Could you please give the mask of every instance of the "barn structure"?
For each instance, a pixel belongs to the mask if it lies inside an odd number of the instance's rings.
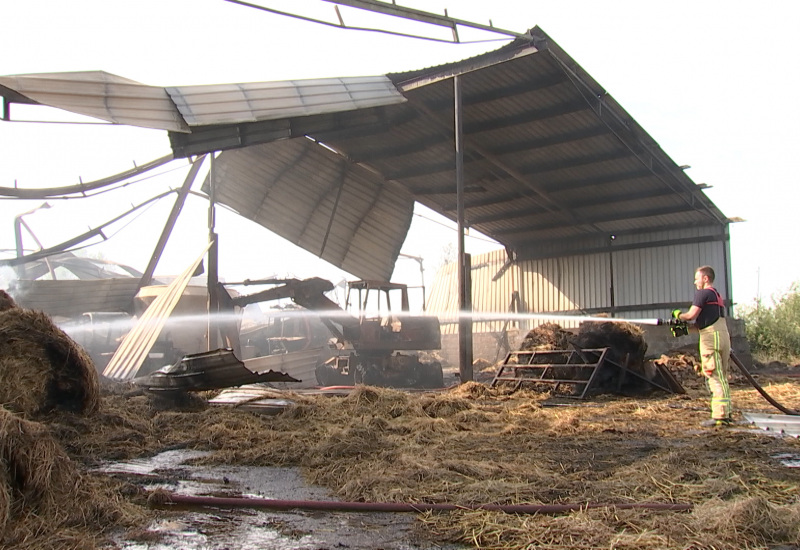
[[[203,188],[214,203],[223,204],[347,272],[364,279],[389,279],[411,222],[415,201],[496,240],[506,248],[471,264],[462,254],[458,269],[463,274],[485,269],[488,276],[459,302],[477,304],[491,295],[495,311],[508,311],[515,291],[527,311],[592,314],[601,312],[620,317],[656,317],[687,302],[693,269],[705,263],[716,267],[718,289],[732,304],[728,219],[687,175],[602,87],[537,26],[504,47],[469,59],[431,68],[373,77],[158,88],[100,72],[8,76],[0,78],[5,119],[13,102],[44,104],[123,124],[168,131],[174,158],[216,153]],[[489,285],[503,286],[495,293]]]

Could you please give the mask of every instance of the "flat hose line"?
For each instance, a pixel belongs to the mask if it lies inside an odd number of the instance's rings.
[[[772,398],[760,385],[736,356],[732,351],[730,357],[734,364],[738,367],[745,377],[750,383],[769,403],[782,412],[787,415],[796,416],[800,416],[800,411],[789,409],[785,407]]]
[[[240,497],[214,497],[181,495],[170,493],[155,492],[150,495],[150,505],[180,504],[193,506],[227,508],[233,507],[262,508],[285,510],[295,509],[348,511],[357,512],[415,512],[438,511],[473,510],[502,511],[507,513],[528,514],[552,514],[596,508],[641,509],[675,511],[689,511],[694,507],[691,503],[596,503],[539,505],[531,504],[513,504],[503,505],[493,504],[461,505],[438,503],[363,502],[292,500]]]

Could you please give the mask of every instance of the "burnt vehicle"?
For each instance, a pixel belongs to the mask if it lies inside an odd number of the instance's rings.
[[[303,280],[291,279],[265,281],[277,286],[257,293],[230,298],[230,306],[241,307],[255,303],[286,298],[313,313],[328,330],[332,339],[332,357],[317,365],[315,376],[321,386],[351,385],[360,383],[378,386],[436,388],[443,386],[442,368],[440,362],[420,360],[419,353],[400,353],[436,350],[441,349],[441,337],[438,318],[429,316],[415,316],[410,314],[407,286],[403,284],[362,280],[349,282],[345,309],[324,295],[335,287],[328,281],[318,277]],[[307,330],[302,330],[302,323],[295,323],[296,332],[284,331],[281,335],[282,345],[301,349],[320,337]]]

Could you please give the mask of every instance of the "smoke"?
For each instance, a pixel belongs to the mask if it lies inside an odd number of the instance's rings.
[[[20,302],[24,297],[25,293],[23,289],[21,289],[17,283],[18,279],[17,273],[13,268],[6,266],[0,266],[0,287],[8,292],[16,302]]]

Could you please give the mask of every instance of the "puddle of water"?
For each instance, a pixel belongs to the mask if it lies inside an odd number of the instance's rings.
[[[772,458],[779,460],[782,465],[792,468],[800,468],[800,454],[783,453],[783,454],[772,455]]]
[[[156,474],[159,470],[173,470],[183,465],[188,461],[208,455],[210,452],[186,450],[173,450],[166,451],[152,457],[140,459],[134,459],[127,462],[121,462],[107,463],[100,466],[95,471],[108,474],[128,474],[144,476],[152,475]]]
[[[165,513],[168,518],[155,521],[142,532],[128,540],[119,539],[113,540],[119,550],[228,550],[232,548],[247,550],[273,549],[278,550],[315,550],[321,548],[347,548],[351,550],[382,548],[386,550],[422,550],[430,548],[457,550],[465,547],[450,545],[415,543],[413,539],[414,515],[410,514],[307,511],[300,510],[282,511],[244,509],[205,509],[170,510]],[[191,465],[187,462],[209,453],[184,450],[166,451],[151,458],[102,465],[97,471],[109,474],[121,474],[137,480],[149,490],[160,488],[182,495],[270,498],[292,500],[337,500],[327,489],[306,484],[297,469],[292,468]]]

